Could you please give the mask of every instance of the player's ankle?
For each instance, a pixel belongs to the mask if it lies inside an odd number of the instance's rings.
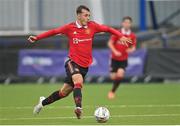
[[[78,107],[74,108],[77,109],[82,110],[82,107]]]

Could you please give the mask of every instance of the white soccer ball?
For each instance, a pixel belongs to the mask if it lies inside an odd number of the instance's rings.
[[[97,122],[102,123],[107,122],[110,116],[110,114],[109,110],[105,107],[99,107],[95,110],[94,115],[95,117]]]

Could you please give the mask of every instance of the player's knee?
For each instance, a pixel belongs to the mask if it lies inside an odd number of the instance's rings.
[[[111,78],[110,76],[111,80],[115,80],[116,78],[116,76],[111,76]]]
[[[121,69],[117,71],[119,72],[116,73],[116,78],[123,78],[124,76],[124,70]]]
[[[125,76],[121,73],[117,73],[116,76],[116,78],[123,78]]]
[[[116,74],[114,73],[112,74],[110,74],[110,78],[111,80],[115,80],[116,78]]]
[[[60,90],[59,93],[60,96],[62,97],[66,97],[71,93],[69,92],[64,90]]]
[[[73,87],[68,84],[65,83],[61,89],[59,91],[59,95],[62,97],[66,97],[67,96],[72,92],[73,88]]]
[[[67,96],[67,93],[61,90],[59,92],[59,96],[62,98]]]
[[[77,75],[73,75],[73,77],[72,78],[75,85],[81,85],[81,87],[83,83],[83,79],[82,75],[78,74]]]
[[[74,81],[75,85],[77,83],[83,84],[83,79],[81,78],[78,79]]]

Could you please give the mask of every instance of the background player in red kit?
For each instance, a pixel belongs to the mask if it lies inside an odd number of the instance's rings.
[[[111,52],[111,56],[110,77],[113,81],[113,85],[111,90],[108,94],[108,98],[111,99],[113,99],[115,96],[115,92],[119,86],[120,83],[124,76],[125,72],[125,68],[127,67],[128,63],[127,58],[128,60],[128,54],[134,52],[136,48],[136,38],[135,34],[131,31],[132,19],[133,18],[126,16],[128,17],[124,17],[122,21],[122,28],[119,30],[123,35],[124,36],[132,40],[132,43],[127,43],[129,44],[124,45],[120,42],[118,37],[113,35],[111,37],[108,43],[108,45],[112,53]]]
[[[69,56],[68,54],[69,59],[65,62],[66,76],[65,81],[63,86],[60,90],[56,91],[46,98],[44,97],[40,97],[39,103],[34,107],[34,114],[36,114],[40,112],[43,107],[44,106],[52,103],[67,96],[73,91],[73,95],[76,106],[75,111],[74,111],[78,119],[82,118],[81,117],[82,109],[82,97],[81,88],[83,87],[84,79],[85,75],[87,74],[89,65],[92,63],[92,41],[95,33],[102,32],[109,32],[117,36],[118,39],[124,44],[131,43],[131,40],[127,38],[122,36],[122,34],[118,31],[114,29],[104,25],[100,25],[92,21],[88,21],[90,20],[90,12],[89,8],[83,5],[82,5],[78,7],[76,11],[77,15],[77,20],[74,22],[70,23],[58,28],[50,30],[39,35],[35,36],[31,36],[27,39],[31,42],[34,42],[38,40],[58,34],[63,34],[67,36],[69,40]],[[62,57],[58,57],[56,58],[60,58]]]

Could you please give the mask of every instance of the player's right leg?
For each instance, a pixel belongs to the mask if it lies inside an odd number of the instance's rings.
[[[42,110],[43,106],[48,105],[67,96],[72,92],[73,88],[70,84],[68,84],[64,83],[63,87],[58,91],[53,92],[50,96],[46,98],[42,96],[41,98],[40,96],[39,102],[34,108],[33,113],[36,114],[37,114]]]
[[[84,77],[85,77],[88,71],[88,68],[86,68],[82,67],[74,62],[71,59],[67,61],[65,67],[66,67],[67,79],[72,81],[74,85],[73,84],[74,89],[73,87],[73,93],[74,101],[76,106],[75,111],[74,111],[78,119],[80,119],[82,114],[82,92],[81,92],[83,85],[84,81]]]
[[[83,80],[84,80],[82,75],[79,73],[75,74],[72,76],[72,78],[74,85],[73,93],[74,101],[76,106],[75,111],[74,111],[78,119],[82,118],[81,117],[82,111],[82,94],[81,89],[83,86]]]

